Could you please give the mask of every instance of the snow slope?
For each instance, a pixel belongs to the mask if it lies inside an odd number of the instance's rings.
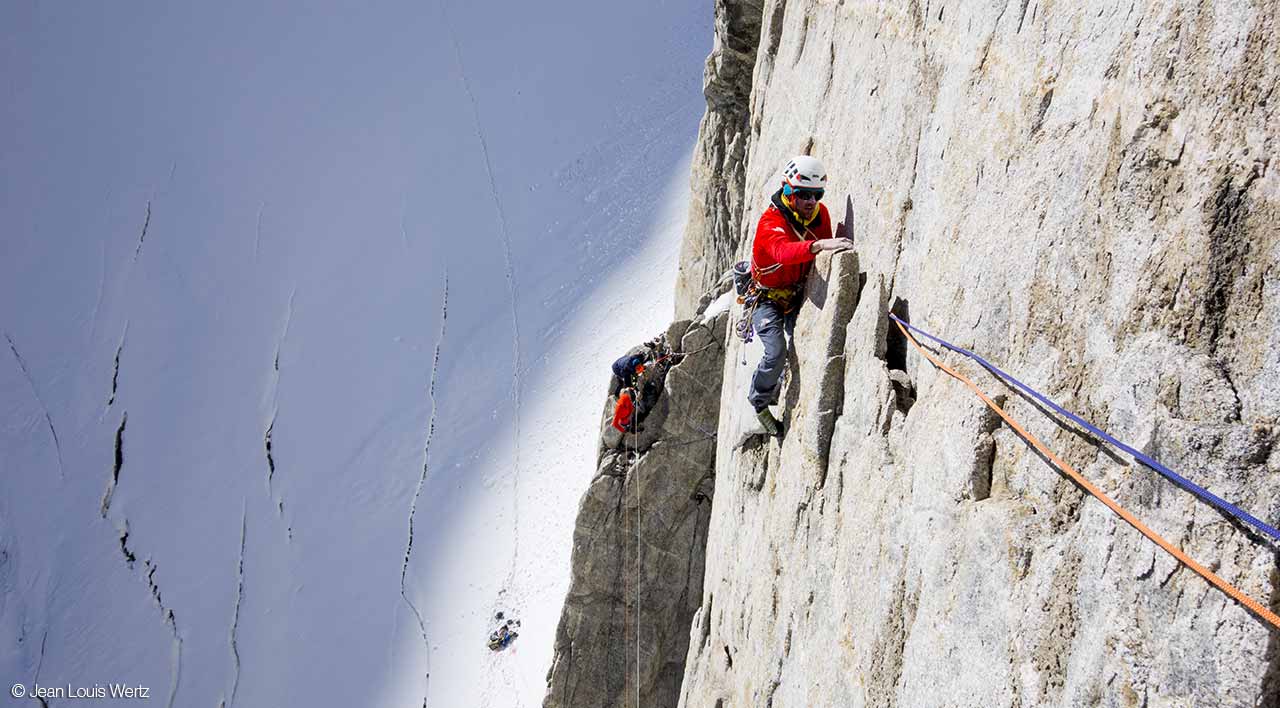
[[[164,705],[468,706],[538,705],[567,574],[572,515],[593,468],[597,419],[612,357],[665,326],[687,187],[687,160],[702,109],[699,74],[710,40],[711,8],[665,3],[638,6],[559,0],[549,3],[337,3],[320,12],[239,2],[213,6],[9,4],[0,10],[0,140],[0,331],[0,679],[28,686],[142,684]],[[498,609],[522,618],[521,636],[508,652],[492,655],[483,644]]]

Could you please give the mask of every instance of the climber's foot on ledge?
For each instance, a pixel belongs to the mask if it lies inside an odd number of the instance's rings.
[[[757,418],[767,435],[780,438],[783,436],[783,426],[773,415],[769,408],[765,408],[757,413]]]

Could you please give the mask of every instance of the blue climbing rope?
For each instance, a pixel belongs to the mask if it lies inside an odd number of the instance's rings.
[[[891,313],[888,317],[916,333],[946,348],[969,357],[996,375],[1042,403],[1125,452],[1200,499],[1264,532],[1280,542],[1280,531],[1250,514],[1183,477],[1149,456],[1120,441],[1104,431],[1094,426],[1073,413],[1061,407],[1043,395],[1000,369],[973,352],[945,341],[906,322]]]

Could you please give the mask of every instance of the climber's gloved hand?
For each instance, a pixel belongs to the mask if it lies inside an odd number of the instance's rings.
[[[824,251],[837,252],[853,248],[854,244],[852,240],[845,238],[830,238],[813,241],[810,247],[810,251],[815,254]]]

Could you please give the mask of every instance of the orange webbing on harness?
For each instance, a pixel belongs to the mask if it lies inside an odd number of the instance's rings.
[[[1141,533],[1209,582],[1274,627],[1280,630],[1280,617],[1189,557],[1181,550],[1157,534],[1086,479],[1072,467],[1047,448],[1044,444],[1015,421],[994,401],[969,379],[944,364],[928,352],[901,323],[895,323],[907,338],[932,364],[968,386],[1025,440],[1032,445],[1079,485],[1103,503]]]

